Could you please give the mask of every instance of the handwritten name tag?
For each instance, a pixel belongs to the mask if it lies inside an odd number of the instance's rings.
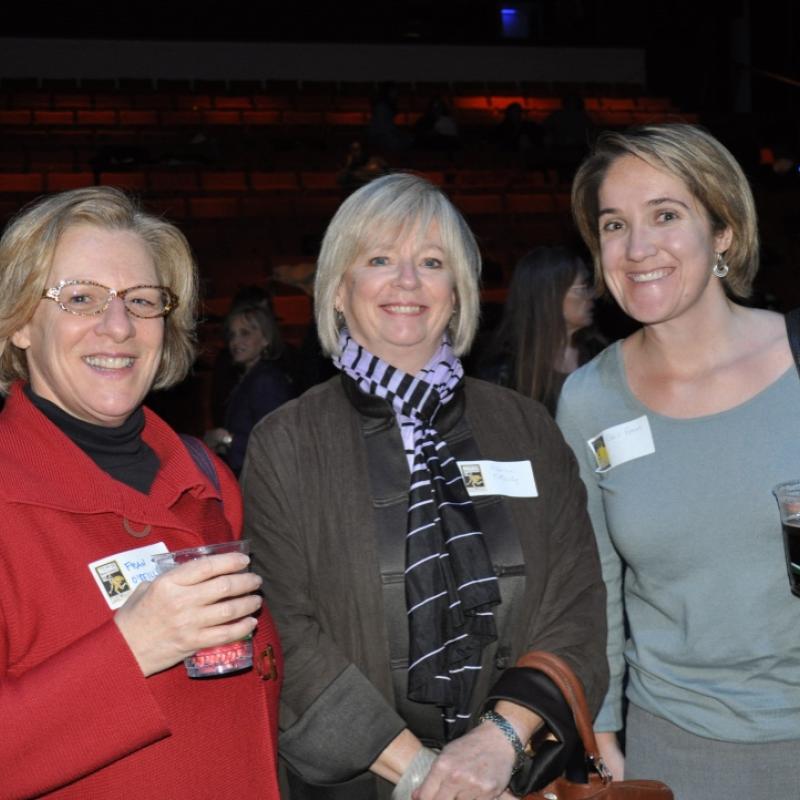
[[[588,447],[596,465],[595,472],[604,472],[629,461],[654,453],[655,449],[652,434],[647,416],[645,415],[631,421],[607,428],[598,435],[587,441]]]
[[[513,497],[537,497],[538,493],[530,460],[505,462],[486,460],[462,461],[457,462],[469,496],[498,495]]]
[[[124,605],[130,595],[140,583],[154,579],[157,574],[150,557],[154,555],[169,552],[163,541],[150,545],[121,552],[98,560],[89,564],[88,567],[104,598],[110,608],[116,609]]]

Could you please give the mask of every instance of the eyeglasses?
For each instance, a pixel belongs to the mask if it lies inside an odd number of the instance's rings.
[[[78,316],[89,316],[101,314],[107,309],[112,299],[119,297],[123,302],[128,313],[139,318],[150,318],[165,317],[179,305],[179,299],[168,287],[152,285],[140,285],[121,290],[116,290],[90,280],[62,280],[57,285],[46,290],[41,297],[55,301],[62,310]]]

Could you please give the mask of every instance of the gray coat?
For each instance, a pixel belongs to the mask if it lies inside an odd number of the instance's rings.
[[[255,567],[264,578],[264,593],[281,634],[286,663],[280,722],[282,755],[308,782],[333,783],[362,774],[404,726],[424,737],[427,709],[411,720],[402,690],[403,665],[393,657],[406,622],[385,618],[393,584],[402,593],[402,578],[387,563],[386,542],[404,540],[408,483],[408,468],[399,429],[388,403],[361,395],[338,376],[270,414],[253,430],[242,479],[245,502],[245,536],[251,538]],[[436,425],[457,459],[531,460],[538,491],[538,498],[486,497],[474,502],[500,583],[502,602],[497,614],[498,641],[486,648],[473,711],[477,714],[501,671],[530,649],[549,650],[567,658],[584,684],[593,711],[598,706],[608,684],[605,651],[605,594],[592,530],[586,512],[586,497],[574,457],[543,407],[516,393],[484,382],[466,379],[464,392],[443,411]]]

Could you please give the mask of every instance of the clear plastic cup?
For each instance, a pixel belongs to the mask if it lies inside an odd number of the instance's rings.
[[[794,595],[800,597],[800,480],[783,482],[772,489],[778,503],[783,531],[783,539],[790,589]]]
[[[205,648],[183,660],[189,676],[195,678],[211,677],[240,671],[251,667],[253,658],[252,637],[215,647]],[[207,556],[235,552],[249,554],[249,540],[237,540],[183,549],[168,553],[151,556],[159,575],[163,574],[183,563]]]

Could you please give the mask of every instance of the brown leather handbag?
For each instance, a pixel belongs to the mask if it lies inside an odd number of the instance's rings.
[[[651,780],[636,780],[614,781],[600,756],[591,724],[591,720],[584,692],[580,682],[566,663],[559,657],[550,653],[535,651],[521,657],[516,666],[535,669],[547,675],[563,694],[572,711],[577,729],[585,751],[586,762],[589,768],[587,783],[580,783],[560,777],[538,791],[525,795],[524,800],[593,800],[602,798],[606,800],[675,800],[672,791],[663,783]]]

